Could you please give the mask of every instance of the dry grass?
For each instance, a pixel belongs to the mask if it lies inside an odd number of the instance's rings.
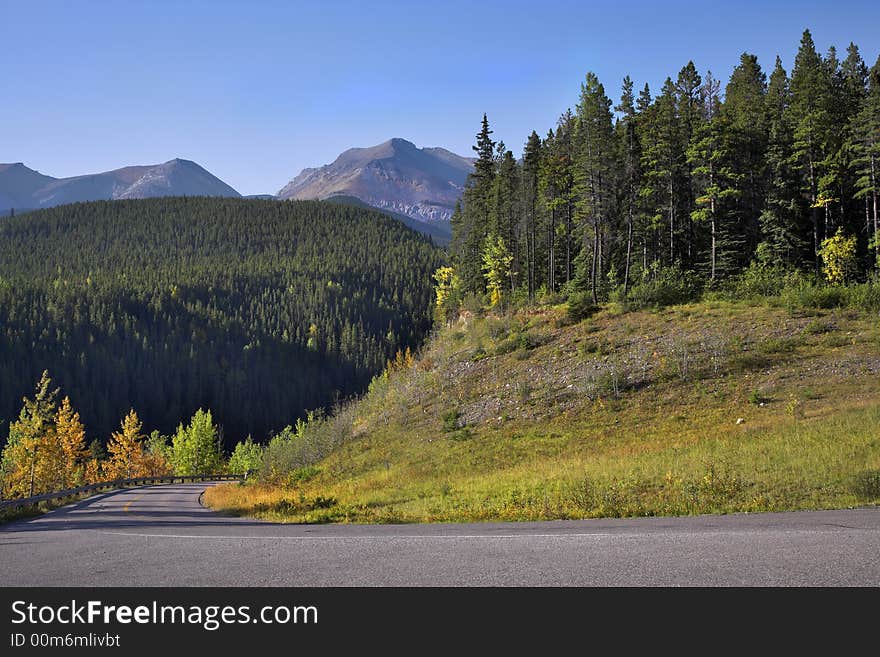
[[[303,522],[379,522],[511,520],[777,510],[850,506],[880,501],[864,484],[880,466],[880,328],[876,316],[850,311],[825,311],[799,316],[778,308],[720,301],[629,313],[610,306],[583,323],[566,327],[564,307],[541,308],[507,317],[489,317],[441,330],[413,368],[376,381],[367,396],[346,410],[346,430],[353,436],[318,463],[318,474],[292,487],[229,486],[212,487],[205,498],[214,508],[276,520]]]

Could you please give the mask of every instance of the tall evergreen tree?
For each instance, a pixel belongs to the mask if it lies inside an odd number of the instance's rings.
[[[674,86],[675,92],[676,114],[680,133],[679,140],[681,151],[678,161],[678,174],[681,180],[678,189],[678,214],[685,219],[685,224],[682,228],[684,245],[682,252],[686,266],[693,266],[696,257],[694,228],[692,213],[695,206],[696,192],[690,169],[685,165],[686,151],[700,130],[704,112],[703,101],[701,97],[702,79],[693,62],[689,61],[680,71]]]
[[[869,237],[869,244],[873,249],[873,264],[876,270],[880,270],[880,217],[878,217],[880,201],[880,56],[868,75],[868,89],[852,127],[852,137],[854,148],[854,165],[857,176],[855,183],[856,190],[855,197],[864,200],[866,232]]]
[[[681,141],[682,132],[678,124],[675,87],[671,78],[667,78],[660,94],[654,101],[642,124],[642,134],[646,136],[644,140],[642,161],[645,182],[640,195],[650,203],[651,221],[656,233],[656,257],[670,264],[680,258],[678,238],[681,190],[681,169],[684,164],[685,148]],[[666,236],[662,239],[660,231],[664,221]]]
[[[477,294],[481,293],[485,290],[481,267],[481,257],[484,241],[490,231],[492,200],[492,193],[496,171],[495,149],[496,143],[491,138],[492,131],[489,127],[488,116],[484,113],[480,130],[476,136],[476,144],[472,147],[477,156],[473,173],[469,175],[464,193],[460,219],[458,217],[459,233],[453,243],[453,260],[464,291]]]
[[[730,220],[736,214],[730,207],[741,193],[736,189],[737,177],[731,168],[730,124],[720,109],[719,82],[708,72],[702,89],[704,120],[697,129],[687,153],[698,195],[695,201],[696,209],[691,212],[691,218],[700,224],[708,224],[710,228],[709,281],[715,282],[720,271],[726,273],[731,269],[730,262],[738,247],[737,222]],[[719,264],[719,245],[723,256]]]
[[[819,263],[818,249],[825,236],[825,229],[832,199],[824,194],[821,198],[823,176],[828,163],[829,132],[832,128],[830,108],[831,94],[831,78],[829,68],[818,53],[809,30],[805,30],[797,53],[790,83],[791,93],[790,112],[794,138],[792,160],[800,179],[800,186],[811,220],[814,269],[818,273]]]
[[[535,294],[540,283],[539,262],[541,248],[539,236],[540,215],[539,194],[540,176],[542,157],[542,141],[536,132],[532,131],[528,138],[523,151],[522,178],[522,223],[521,234],[526,246],[526,285],[529,298],[534,298]]]
[[[746,265],[749,254],[753,253],[760,238],[760,218],[766,193],[766,157],[768,134],[765,107],[767,80],[755,55],[742,53],[739,65],[735,68],[725,89],[725,97],[720,112],[726,126],[725,140],[729,148],[728,165],[736,194],[731,206],[732,215],[731,220],[737,224],[733,231],[737,236],[736,242],[728,253],[733,259],[732,263],[734,270]]]
[[[611,101],[605,94],[604,88],[594,73],[590,72],[581,86],[580,100],[576,113],[576,135],[577,155],[575,171],[575,183],[579,198],[578,209],[581,219],[580,229],[583,241],[577,279],[583,287],[587,282],[594,302],[598,301],[598,282],[602,272],[603,255],[601,251],[603,232],[607,227],[613,195],[613,177],[612,173],[614,152]]]
[[[770,77],[765,104],[765,113],[768,130],[768,143],[766,161],[767,180],[766,193],[760,218],[761,235],[773,257],[790,268],[800,265],[810,240],[803,229],[802,208],[797,174],[795,170],[792,146],[794,140],[790,110],[791,97],[788,76],[781,63],[781,59],[777,56],[774,69]]]
[[[629,288],[633,252],[635,228],[638,214],[639,199],[638,194],[641,183],[641,147],[637,132],[637,114],[633,83],[629,76],[624,77],[620,102],[614,109],[622,115],[616,127],[618,150],[618,167],[620,171],[620,203],[626,228],[623,289],[625,295]]]

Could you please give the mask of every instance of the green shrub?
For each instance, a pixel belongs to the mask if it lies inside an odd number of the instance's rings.
[[[648,272],[644,280],[631,288],[627,296],[626,305],[628,309],[634,310],[652,307],[657,308],[684,303],[696,299],[701,290],[699,278],[695,272],[683,270],[680,266],[676,265],[671,267],[654,267]]]
[[[458,409],[452,409],[440,415],[443,425],[443,429],[446,433],[457,431],[460,427],[459,421],[461,414]]]
[[[810,335],[818,335],[835,330],[835,326],[832,323],[816,319],[811,321],[810,321],[804,329],[804,332]]]
[[[784,306],[790,310],[809,309],[831,309],[846,305],[847,296],[845,287],[818,285],[812,282],[799,280],[784,288],[780,295]]]
[[[576,292],[569,296],[567,305],[566,318],[568,322],[572,324],[577,323],[593,315],[599,309],[592,301],[591,296],[583,292]]]
[[[846,290],[848,306],[871,312],[880,311],[880,279],[875,279],[868,282],[861,284],[849,286]]]
[[[732,287],[736,298],[745,299],[774,296],[779,294],[785,286],[787,272],[783,267],[760,262],[756,260],[751,263],[734,282]]]

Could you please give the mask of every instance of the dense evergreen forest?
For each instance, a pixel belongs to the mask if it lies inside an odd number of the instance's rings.
[[[155,429],[168,434],[200,408],[211,408],[229,446],[249,434],[259,441],[305,414],[305,410],[331,406],[337,398],[361,391],[395,353],[419,342],[431,327],[432,274],[444,256],[425,238],[377,212],[356,207],[318,202],[198,198],[78,203],[1,220],[0,229],[0,434],[5,441],[9,423],[17,418],[23,397],[30,394],[45,369],[81,415],[88,437],[107,439],[133,407],[148,431]]]
[[[659,279],[685,281],[701,289],[722,287],[756,264],[839,282],[864,280],[880,267],[878,200],[880,193],[880,57],[870,70],[853,43],[842,58],[833,47],[823,56],[817,52],[810,31],[805,31],[790,75],[778,57],[768,75],[754,55],[744,53],[725,86],[708,71],[702,74],[690,61],[654,95],[646,84],[639,92],[631,78],[624,78],[619,101],[614,105],[595,74],[587,73],[576,108],[565,112],[544,138],[532,131],[519,162],[502,142],[495,143],[485,115],[474,149],[479,159],[453,220],[452,256],[456,270],[440,283],[464,295],[489,293],[498,300],[503,293],[530,299],[543,292],[580,292],[594,303],[616,295],[626,297],[633,288]]]

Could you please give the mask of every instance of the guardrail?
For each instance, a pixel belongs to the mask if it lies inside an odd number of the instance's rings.
[[[130,478],[92,484],[56,492],[48,493],[30,497],[0,501],[0,510],[32,505],[42,502],[69,498],[88,493],[104,490],[133,486],[153,484],[197,482],[202,481],[226,481],[246,479],[249,473],[241,475],[231,474],[207,475],[170,475],[151,477]]]

